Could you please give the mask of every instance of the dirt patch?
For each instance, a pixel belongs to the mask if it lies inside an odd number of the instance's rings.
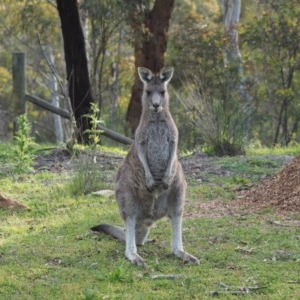
[[[209,175],[213,175],[226,176],[230,175],[230,172],[225,168],[221,166],[214,163],[215,162],[220,159],[217,157],[211,157],[205,154],[200,152],[196,152],[191,155],[181,158],[180,160],[184,170],[185,174],[195,179],[202,180]]]
[[[69,151],[65,149],[52,149],[37,155],[37,156],[35,160],[34,169],[37,171],[41,171],[60,172],[66,170],[71,170],[72,166],[71,161],[72,157]]]
[[[259,185],[245,188],[250,190],[243,190],[238,192],[237,199],[225,203],[222,199],[218,199],[207,201],[200,201],[196,204],[187,204],[186,216],[191,217],[217,217],[255,212],[267,208],[274,208],[278,213],[293,212],[300,212],[300,156],[294,159],[289,156],[282,157],[282,164],[285,166],[271,178],[265,178]],[[214,157],[210,157],[202,153],[198,152],[181,159],[182,166],[186,174],[190,177],[200,182],[205,181],[208,174],[220,176],[232,176],[233,174],[226,168],[216,163],[220,158]],[[70,171],[74,168],[74,163],[77,159],[72,157],[68,151],[64,149],[56,149],[43,153],[36,157],[35,168],[36,172],[45,170],[53,172]],[[122,156],[104,153],[98,153],[92,157],[98,165],[100,171],[116,171],[125,157]],[[89,155],[87,152],[80,155]],[[272,160],[271,155],[267,158]],[[274,160],[279,158],[274,156]],[[189,205],[194,206],[189,208]]]
[[[260,210],[266,208],[274,208],[278,213],[293,212],[300,212],[300,155],[291,161],[290,163],[269,179],[264,180],[261,184],[252,188],[248,191],[242,191],[239,195],[238,200],[235,204],[242,207],[248,207],[254,210]]]
[[[34,169],[37,171],[46,171],[55,172],[70,171],[74,169],[75,164],[79,161],[84,161],[88,157],[93,161],[99,166],[99,170],[112,170],[116,169],[124,158],[120,156],[112,154],[102,153],[91,154],[88,152],[83,152],[76,156],[72,156],[68,150],[64,149],[53,149],[53,150],[42,153],[37,156],[35,160]]]
[[[300,156],[293,159],[291,156],[283,156],[279,158],[282,163],[282,169],[274,175],[270,177],[266,177],[262,176],[263,180],[257,185],[252,184],[239,186],[237,190],[237,199],[226,202],[221,199],[216,199],[208,201],[201,201],[191,204],[187,203],[186,217],[206,217],[237,216],[257,212],[263,209],[270,208],[274,209],[277,214],[285,214],[291,212],[300,212]],[[182,164],[186,173],[201,182],[206,180],[208,174],[223,176],[231,176],[236,175],[225,167],[221,166],[216,163],[220,158],[216,157],[209,157],[201,153],[196,153],[182,159]],[[271,156],[264,157],[271,161],[278,160],[279,156]]]
[[[216,200],[204,201],[199,201],[196,203],[191,203],[187,202],[185,206],[185,217],[190,218],[197,218],[201,217],[208,218],[219,218],[225,216],[241,216],[243,213],[243,207],[242,207],[238,205],[231,205],[231,201],[230,203],[225,202],[221,199],[214,199]]]
[[[13,210],[23,210],[28,208],[24,205],[20,203],[15,200],[13,200],[4,195],[0,193],[0,208],[4,209]]]

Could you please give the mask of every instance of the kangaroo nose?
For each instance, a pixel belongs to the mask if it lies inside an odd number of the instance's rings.
[[[154,103],[153,106],[155,109],[159,108],[159,104],[158,103]]]

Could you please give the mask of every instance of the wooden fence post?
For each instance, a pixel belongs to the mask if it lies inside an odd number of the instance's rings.
[[[14,114],[14,133],[15,135],[17,129],[16,122],[16,118],[22,114],[24,114],[26,110],[25,107],[26,100],[25,97],[26,82],[25,81],[25,54],[23,53],[13,53],[12,62],[12,68],[13,90],[12,95]]]
[[[27,100],[49,111],[62,117],[67,119],[71,119],[71,116],[69,112],[65,110],[55,106],[48,102],[35,96],[26,94],[25,61],[25,53],[13,53],[12,73],[13,81],[13,94],[12,92],[14,123],[14,136],[18,129],[17,125],[16,118],[26,112],[26,100]],[[134,141],[131,139],[120,134],[101,125],[98,125],[98,128],[102,130],[102,134],[118,142],[128,145],[132,144]]]

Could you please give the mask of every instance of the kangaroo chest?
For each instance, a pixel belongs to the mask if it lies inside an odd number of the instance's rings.
[[[151,173],[156,180],[161,180],[163,177],[167,168],[168,163],[170,154],[170,149],[171,132],[166,122],[162,121],[158,122],[150,122],[147,128],[146,150],[146,154],[147,160]]]

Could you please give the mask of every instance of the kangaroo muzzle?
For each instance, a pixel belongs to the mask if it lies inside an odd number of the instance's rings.
[[[161,101],[160,95],[158,93],[154,93],[152,99],[152,106],[150,108],[155,111],[158,112],[162,110]]]

